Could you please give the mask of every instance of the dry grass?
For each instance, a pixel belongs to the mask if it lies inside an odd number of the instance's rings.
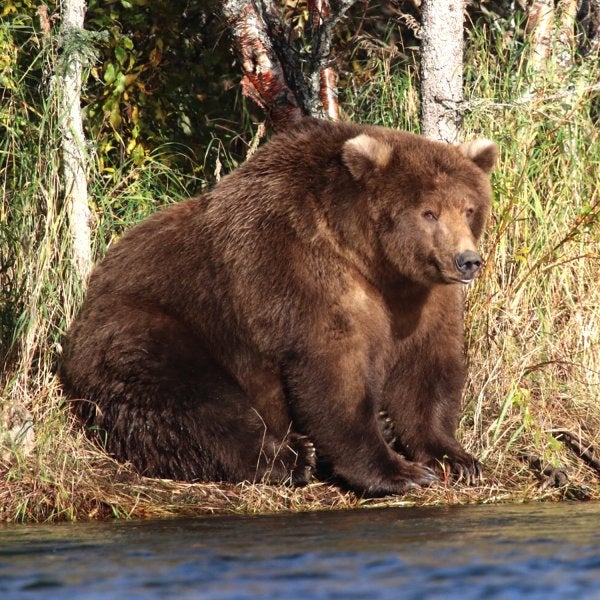
[[[482,447],[488,451],[485,481],[471,487],[444,480],[431,488],[415,490],[401,497],[366,499],[332,485],[316,482],[301,488],[250,483],[231,484],[201,483],[196,484],[142,477],[127,465],[118,464],[88,440],[64,404],[55,376],[49,375],[48,380],[36,387],[38,395],[29,399],[24,389],[20,401],[35,411],[31,414],[35,435],[29,447],[5,447],[0,462],[0,520],[22,522],[119,518],[147,518],[218,514],[329,510],[390,506],[427,506],[445,504],[491,503],[600,498],[598,476],[573,454],[556,449],[557,462],[569,472],[569,483],[555,488],[551,480],[535,472],[519,454],[539,451],[539,441],[530,445],[526,436],[507,449],[503,442],[487,445],[481,442],[481,432],[466,426],[462,431],[465,443],[475,452]],[[523,423],[515,414],[503,419],[503,428],[519,430]],[[576,424],[578,415],[571,415],[567,424]],[[499,416],[490,408],[492,424]],[[481,423],[489,423],[484,416]]]
[[[503,481],[516,466],[510,457],[536,456],[547,466],[567,466],[573,480],[586,482],[598,491],[598,473],[589,469],[559,441],[558,430],[569,430],[583,445],[600,450],[600,278],[600,138],[594,109],[600,94],[598,62],[583,65],[569,72],[529,73],[525,67],[502,78],[499,62],[479,52],[469,64],[477,75],[477,87],[473,88],[472,111],[466,119],[467,136],[483,135],[499,140],[502,156],[493,180],[496,196],[490,232],[485,241],[486,271],[468,297],[467,321],[470,376],[466,391],[468,402],[464,440]]]

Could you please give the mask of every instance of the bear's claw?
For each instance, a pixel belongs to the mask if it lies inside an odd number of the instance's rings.
[[[480,462],[469,454],[464,457],[459,457],[455,456],[451,457],[445,456],[443,459],[436,461],[435,466],[437,470],[442,472],[446,480],[452,479],[457,483],[464,483],[469,486],[479,484],[483,479],[483,468]]]
[[[394,424],[392,420],[386,411],[382,409],[378,412],[377,417],[381,433],[388,446],[389,446],[393,449],[397,438],[395,434]]]
[[[314,474],[316,469],[316,450],[314,445],[307,436],[297,434],[291,434],[288,439],[287,446],[294,453],[296,457],[294,462],[290,469],[291,481],[293,485],[298,486],[306,485],[310,481]]]

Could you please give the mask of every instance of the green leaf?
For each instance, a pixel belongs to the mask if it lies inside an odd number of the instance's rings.
[[[126,49],[121,46],[117,46],[115,49],[115,55],[120,65],[123,66],[127,60],[128,56]]]
[[[118,103],[116,102],[112,105],[112,109],[109,117],[109,121],[111,125],[114,129],[118,129],[121,123],[121,117]]]
[[[115,92],[116,93],[121,94],[125,91],[126,85],[126,78],[124,74],[120,72],[119,72],[116,79]]]
[[[104,73],[104,80],[107,84],[111,84],[115,81],[117,73],[117,69],[113,63],[107,63]]]

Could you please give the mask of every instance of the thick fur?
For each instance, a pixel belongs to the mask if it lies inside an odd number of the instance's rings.
[[[464,377],[462,276],[456,265],[457,253],[474,250],[487,218],[490,196],[488,176],[497,148],[489,141],[455,147],[393,130],[308,119],[275,138],[206,195],[167,208],[133,228],[114,244],[92,274],[85,302],[68,335],[60,375],[76,411],[117,459],[130,461],[145,475],[192,480],[254,480],[307,482],[315,467],[315,447],[320,464],[346,486],[368,494],[394,494],[436,479],[430,469],[442,463],[458,475],[478,475],[479,465],[455,440]],[[386,432],[381,424],[381,414],[386,415]]]

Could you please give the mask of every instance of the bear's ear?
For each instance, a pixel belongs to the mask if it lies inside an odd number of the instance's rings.
[[[493,168],[498,154],[498,147],[494,142],[488,139],[479,139],[458,145],[458,148],[462,155],[471,160],[481,169],[486,173],[490,173]]]
[[[355,180],[361,180],[369,173],[375,169],[383,169],[389,164],[392,154],[392,150],[391,146],[384,142],[374,138],[366,134],[361,134],[346,141],[343,146],[342,153],[342,158],[344,163]]]

